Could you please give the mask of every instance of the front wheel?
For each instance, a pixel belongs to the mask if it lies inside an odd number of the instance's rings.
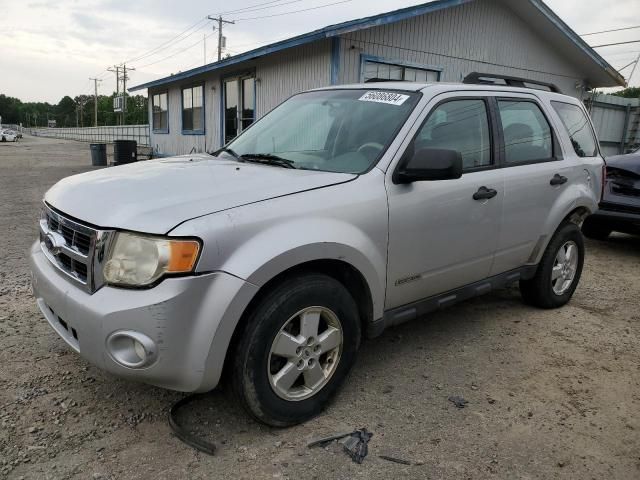
[[[289,278],[279,284],[264,296],[249,314],[244,332],[235,349],[231,381],[234,392],[247,411],[258,420],[269,425],[281,427],[301,423],[319,414],[342,384],[355,360],[360,341],[361,330],[357,305],[345,287],[335,279],[321,274],[306,274]]]
[[[565,305],[571,298],[578,284],[582,271],[584,259],[584,241],[579,227],[571,222],[561,226],[556,232],[549,243],[538,266],[535,276],[531,280],[520,280],[520,289],[522,296],[526,303],[542,308],[555,308]]]

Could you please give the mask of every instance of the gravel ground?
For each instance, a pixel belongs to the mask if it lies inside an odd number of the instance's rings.
[[[321,416],[301,426],[282,430],[268,428],[251,421],[224,393],[216,390],[186,409],[181,420],[215,441],[220,449],[213,458],[185,446],[171,434],[166,418],[169,407],[181,394],[119,380],[94,368],[68,349],[43,320],[31,295],[26,253],[37,234],[37,221],[42,194],[60,178],[91,168],[87,144],[28,137],[18,144],[0,144],[0,477],[37,479],[184,478],[384,478],[625,479],[640,478],[640,239],[616,234],[608,242],[587,242],[587,258],[581,283],[570,305],[557,311],[541,311],[522,305],[516,288],[500,291],[389,331],[363,345],[357,364],[344,389]],[[313,438],[362,427],[374,432],[367,457],[361,465],[354,464],[336,446],[307,450],[304,445]],[[378,457],[386,454],[412,461],[412,466],[391,463]],[[458,410],[447,397],[460,394],[470,403]]]

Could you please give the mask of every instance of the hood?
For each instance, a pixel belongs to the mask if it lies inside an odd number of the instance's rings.
[[[116,228],[141,232],[160,234],[166,233],[180,223],[196,217],[277,197],[345,182],[355,179],[356,175],[350,174],[290,169],[221,159],[204,154],[197,154],[141,162],[93,171],[65,178],[52,187],[45,195],[46,202],[63,213],[87,223],[104,228]]]
[[[605,161],[608,167],[612,167],[623,170],[626,170],[635,174],[640,175],[640,154],[627,154],[625,155],[621,155],[606,157]]]

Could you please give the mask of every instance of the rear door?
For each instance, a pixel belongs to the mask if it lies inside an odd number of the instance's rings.
[[[499,135],[502,146],[500,159],[504,176],[504,195],[502,225],[491,276],[517,268],[529,263],[538,246],[545,243],[545,224],[554,204],[572,179],[572,167],[565,159],[552,123],[541,102],[533,95],[501,93],[493,99],[497,111]]]
[[[428,104],[417,131],[404,144],[405,149],[414,144],[415,149],[430,148],[459,150],[463,159],[463,174],[460,179],[416,182],[409,184],[394,184],[391,177],[394,165],[387,174],[387,185],[389,208],[389,232],[386,309],[393,308],[487,278],[490,270],[499,235],[503,196],[503,182],[501,170],[497,168],[497,152],[494,146],[494,117],[488,98],[481,92],[456,92],[438,96]],[[483,188],[494,191],[493,198],[474,199],[474,194]]]

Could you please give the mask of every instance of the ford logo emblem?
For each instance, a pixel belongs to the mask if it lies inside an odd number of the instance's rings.
[[[47,249],[52,255],[56,256],[60,253],[62,249],[66,244],[64,237],[54,232],[48,232],[44,237],[43,241]]]

